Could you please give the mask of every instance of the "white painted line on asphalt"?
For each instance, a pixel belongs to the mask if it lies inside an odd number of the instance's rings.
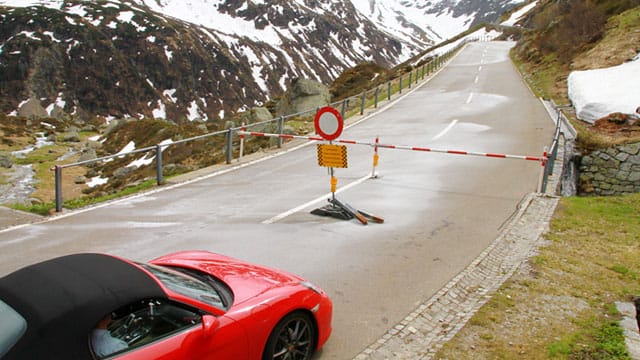
[[[161,187],[126,197],[109,201],[82,209],[74,210],[60,214],[54,215],[43,220],[27,224],[23,224],[3,229],[0,229],[0,233],[8,232],[33,225],[51,222],[116,204],[129,201],[136,198],[145,197],[153,194],[181,187],[196,182],[221,175],[286,154],[316,143],[318,141],[309,141],[283,151],[279,152],[245,163],[237,165],[205,175],[194,178],[183,182]],[[450,59],[434,73],[430,75],[427,79],[411,90],[404,94],[399,95],[398,98],[390,102],[385,106],[355,122],[345,126],[344,129],[347,129],[365,121],[389,109],[402,100],[428,83],[437,75],[444,70],[449,62],[453,61],[455,57]]]
[[[478,84],[479,80],[479,76],[477,75],[474,80],[474,84]]]
[[[483,71],[482,70],[482,66],[479,66],[478,71],[479,72]]]
[[[473,93],[470,93],[468,98],[467,99],[465,103],[468,104],[470,104],[472,100],[473,96]]]
[[[271,224],[283,219],[310,206],[323,200],[325,200],[331,197],[332,193],[330,192],[299,206],[292,209],[286,211],[262,222],[262,224]],[[367,180],[371,178],[371,176],[367,175],[347,185],[336,190],[336,194],[337,194],[350,188],[360,184]]]
[[[455,126],[458,121],[458,119],[454,119],[445,129],[431,139],[432,140],[436,140],[443,136],[453,128],[453,126]]]

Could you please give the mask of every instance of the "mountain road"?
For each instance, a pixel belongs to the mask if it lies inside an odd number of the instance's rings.
[[[382,148],[376,177],[372,178],[373,147],[348,145],[348,168],[334,169],[338,182],[337,199],[386,219],[382,224],[340,220],[310,214],[313,209],[327,205],[331,187],[328,169],[318,165],[315,142],[305,142],[297,147],[247,164],[178,184],[167,185],[149,193],[58,216],[44,222],[0,230],[0,277],[27,264],[75,252],[103,252],[143,261],[171,252],[192,249],[207,250],[289,271],[302,276],[326,290],[334,302],[333,334],[317,359],[352,359],[457,275],[494,241],[525,195],[537,191],[541,162]],[[377,135],[381,143],[475,152],[541,156],[545,146],[551,143],[554,125],[541,102],[528,90],[509,58],[510,42],[470,43],[434,77],[404,90],[402,95],[346,128],[340,138],[373,143]]]

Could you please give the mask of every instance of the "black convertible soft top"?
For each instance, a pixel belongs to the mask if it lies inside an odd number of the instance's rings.
[[[145,298],[167,298],[166,294],[154,279],[134,265],[121,259],[102,254],[76,254],[57,258],[22,268],[0,279],[0,298],[23,316],[27,321],[27,332],[2,360],[17,359],[91,359],[88,343],[89,333],[106,314],[120,307]]]

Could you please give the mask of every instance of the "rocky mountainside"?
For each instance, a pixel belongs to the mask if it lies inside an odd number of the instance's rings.
[[[504,0],[490,0],[476,1],[472,0],[406,1],[366,0],[351,0],[357,9],[381,29],[399,38],[411,43],[422,44],[426,46],[441,42],[455,36],[461,32],[481,23],[496,23],[502,14],[518,5],[524,1]]]
[[[73,117],[87,120],[97,116],[105,118],[147,117],[166,118],[179,123],[198,119],[223,124],[224,118],[282,95],[293,79],[308,78],[329,84],[345,70],[363,62],[372,62],[387,68],[396,65],[443,37],[429,21],[455,19],[463,21],[449,27],[451,32],[458,32],[492,13],[499,13],[510,5],[510,1],[384,1],[368,0],[370,12],[363,12],[362,1],[296,0],[251,1],[245,0],[123,0],[96,1],[61,0],[0,0],[0,111],[5,114],[31,116]],[[378,11],[382,5],[396,4],[393,13]],[[404,25],[403,33],[398,31],[399,26],[388,26],[391,19]],[[415,20],[416,14],[424,17],[420,23]]]

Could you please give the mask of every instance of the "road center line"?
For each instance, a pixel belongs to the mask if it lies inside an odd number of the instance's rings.
[[[465,103],[468,104],[470,104],[472,100],[473,96],[473,93],[470,93],[468,98],[467,99]]]
[[[292,209],[286,211],[271,218],[263,221],[262,224],[271,224],[283,219],[299,211],[323,200],[325,200],[331,197],[332,193],[330,192],[299,206]],[[360,184],[367,180],[371,178],[371,176],[367,175],[351,183],[336,190],[336,194],[337,194],[350,188]]]
[[[447,127],[438,134],[430,139],[432,140],[436,140],[443,136],[455,126],[458,121],[458,119],[454,119]]]

